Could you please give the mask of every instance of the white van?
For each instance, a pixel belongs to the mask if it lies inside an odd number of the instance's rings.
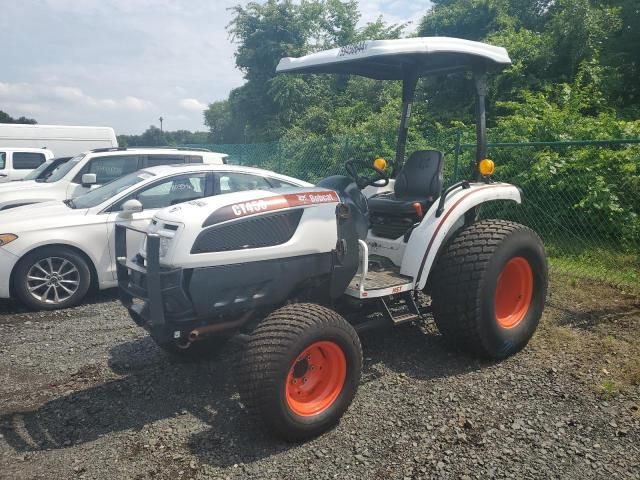
[[[0,183],[9,182],[17,180],[21,180],[25,177],[32,171],[53,158],[53,154],[49,149],[31,148],[4,148],[0,146]]]
[[[51,150],[56,157],[73,156],[85,151],[101,148],[110,148],[119,147],[112,127],[68,126],[52,125],[8,124],[0,123],[0,148],[11,147],[45,148]]]

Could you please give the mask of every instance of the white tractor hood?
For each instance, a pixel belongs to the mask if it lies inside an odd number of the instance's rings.
[[[158,212],[154,218],[159,221],[173,223],[184,223],[199,230],[206,224],[218,223],[244,217],[287,208],[314,206],[329,203],[336,203],[340,201],[336,192],[325,188],[315,187],[295,187],[270,190],[259,190],[243,191],[214,196],[191,201],[166,208]]]

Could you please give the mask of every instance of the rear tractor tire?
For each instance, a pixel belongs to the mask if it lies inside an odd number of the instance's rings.
[[[461,229],[446,245],[436,261],[432,275],[432,299],[435,322],[442,335],[454,346],[475,355],[497,359],[503,359],[519,351],[526,346],[536,329],[544,309],[548,280],[547,262],[542,242],[537,234],[525,226],[512,222],[500,220],[482,220]]]
[[[272,434],[288,441],[298,441],[316,436],[335,425],[352,402],[358,387],[362,365],[362,351],[359,338],[352,326],[341,316],[328,308],[314,304],[291,304],[276,310],[258,325],[247,342],[237,377],[241,400],[248,410],[260,418]]]

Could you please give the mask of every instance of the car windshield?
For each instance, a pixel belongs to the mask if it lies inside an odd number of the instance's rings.
[[[44,163],[43,163],[38,167],[30,172],[29,174],[25,176],[22,180],[34,180],[38,178],[42,172],[48,168],[50,166],[51,162],[46,162]]]
[[[58,181],[61,179],[70,171],[84,158],[85,154],[80,154],[62,165],[56,169],[54,171],[46,180],[47,183],[53,183]]]
[[[119,193],[153,176],[152,172],[138,171],[115,180],[93,190],[86,194],[67,201],[67,205],[72,208],[78,209],[91,208],[96,206],[110,199]]]
[[[21,180],[35,180],[39,182],[43,182],[55,171],[63,164],[67,162],[71,158],[67,157],[63,157],[59,158],[55,158],[48,162],[43,163],[37,168],[33,170],[26,176]]]

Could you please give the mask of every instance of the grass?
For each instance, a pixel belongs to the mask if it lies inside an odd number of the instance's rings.
[[[594,248],[584,249],[579,252],[571,252],[552,242],[547,242],[545,246],[548,252],[551,271],[567,274],[578,279],[587,279],[622,288],[629,292],[640,292],[640,254],[619,252],[612,248]]]
[[[623,371],[623,376],[625,383],[635,386],[640,386],[640,359],[636,358],[630,362],[624,372]]]
[[[606,399],[610,399],[614,397],[619,393],[619,389],[617,385],[614,381],[610,380],[604,380],[599,387],[599,393]]]

